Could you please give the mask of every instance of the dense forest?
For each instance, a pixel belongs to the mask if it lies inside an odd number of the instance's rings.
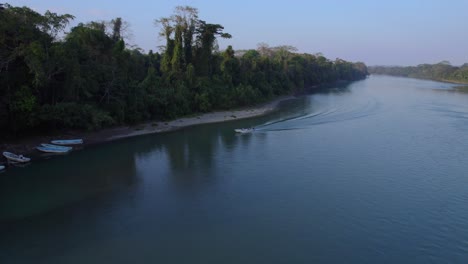
[[[468,83],[468,62],[459,67],[453,66],[447,61],[444,61],[436,64],[423,64],[416,66],[410,66],[406,67],[398,66],[375,66],[369,67],[369,72],[373,74],[382,74],[407,77],[427,79],[443,81],[457,82],[462,83]]]
[[[48,11],[44,14],[40,14],[27,7],[14,7],[6,4],[0,6],[0,131],[4,136],[23,135],[30,133],[41,133],[66,129],[91,130],[123,124],[133,124],[149,120],[165,120],[188,114],[250,105],[268,100],[278,95],[295,93],[314,85],[341,80],[357,80],[367,77],[367,66],[362,63],[352,63],[339,59],[332,62],[321,55],[300,54],[291,46],[270,47],[263,43],[256,49],[235,52],[230,45],[225,51],[219,51],[216,38],[232,38],[221,25],[209,23],[199,19],[197,9],[190,7],[177,7],[171,16],[154,20],[157,27],[150,25],[148,30],[158,30],[166,45],[158,51],[145,53],[140,49],[126,45],[123,35],[125,22],[120,17],[109,21],[95,21],[68,28],[74,16],[67,14],[60,15]]]

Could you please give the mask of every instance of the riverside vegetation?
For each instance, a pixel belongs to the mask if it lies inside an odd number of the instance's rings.
[[[149,120],[166,120],[189,114],[250,105],[268,100],[279,95],[299,92],[308,87],[339,80],[356,80],[365,78],[368,74],[366,65],[362,63],[353,63],[338,59],[332,61],[319,54],[300,54],[291,46],[270,47],[261,43],[257,49],[236,51],[230,46],[224,51],[219,51],[216,38],[232,38],[220,24],[212,24],[199,19],[197,9],[192,7],[177,7],[171,16],[154,20],[166,42],[159,52],[144,52],[139,48],[125,44],[125,30],[127,23],[120,18],[116,18],[111,21],[97,21],[79,24],[65,32],[74,16],[67,14],[61,15],[47,11],[42,15],[27,7],[16,7],[6,4],[0,6],[0,132],[8,138],[61,130],[94,130],[115,125],[132,124]]]
[[[468,63],[466,63],[461,66],[453,66],[447,61],[443,61],[436,64],[423,64],[416,66],[409,66],[405,67],[399,66],[375,66],[369,67],[369,72],[373,74],[381,74],[397,76],[417,78],[424,79],[429,79],[434,80],[468,84]]]

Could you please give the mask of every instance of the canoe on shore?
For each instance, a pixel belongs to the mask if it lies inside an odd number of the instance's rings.
[[[64,148],[50,147],[39,146],[35,148],[41,152],[52,153],[66,153],[72,150],[68,148]]]
[[[22,156],[24,155],[17,155],[13,153],[9,152],[3,152],[3,156],[10,162],[17,163],[25,163],[30,161],[32,159]]]
[[[71,139],[69,140],[52,140],[51,143],[57,145],[74,145],[83,144],[83,139]]]
[[[74,147],[64,146],[49,144],[43,143],[39,146],[46,148],[56,149],[60,150],[71,151],[73,148]]]

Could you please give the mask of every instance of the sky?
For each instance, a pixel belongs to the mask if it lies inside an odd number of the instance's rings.
[[[446,60],[457,66],[468,61],[468,0],[393,0],[389,1],[369,0],[232,0],[151,0],[134,1],[86,0],[75,1],[57,0],[6,0],[12,6],[27,6],[41,13],[47,10],[61,14],[68,13],[76,16],[72,25],[82,22],[105,20],[120,17],[129,23],[132,34],[131,42],[146,51],[151,49],[156,51],[158,46],[164,45],[164,41],[158,37],[159,29],[155,27],[153,21],[158,18],[170,16],[177,5],[188,5],[199,9],[199,18],[210,23],[221,24],[234,38],[219,41],[220,50],[230,45],[235,49],[255,49],[258,43],[266,43],[271,46],[284,45],[292,45],[301,52],[314,54],[320,52],[330,59],[340,58],[351,61],[361,61],[369,65],[416,65],[424,63],[435,63]]]

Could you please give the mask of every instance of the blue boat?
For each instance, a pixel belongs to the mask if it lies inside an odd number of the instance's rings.
[[[66,153],[72,150],[70,149],[72,148],[57,148],[60,146],[54,147],[49,147],[40,146],[36,147],[37,150],[48,153]]]
[[[50,144],[43,143],[42,142],[41,147],[54,149],[63,150],[69,151],[73,149],[73,147],[66,146],[62,146]]]
[[[57,145],[74,145],[83,144],[83,139],[71,139],[69,140],[52,140],[51,143]]]

